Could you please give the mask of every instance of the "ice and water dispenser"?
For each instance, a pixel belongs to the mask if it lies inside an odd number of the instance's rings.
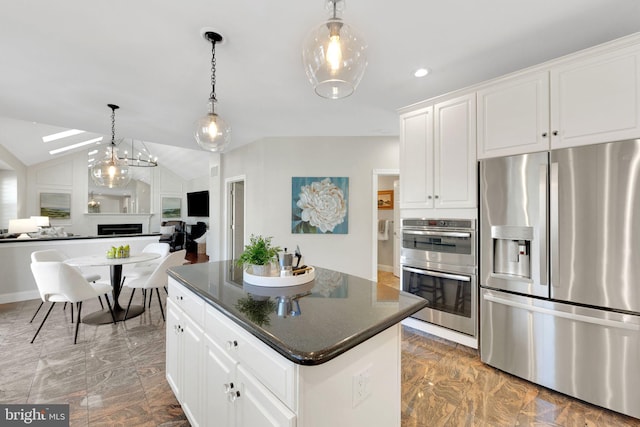
[[[517,277],[531,279],[531,244],[533,236],[533,227],[519,226],[491,226],[491,232],[493,243],[493,274],[515,276]]]

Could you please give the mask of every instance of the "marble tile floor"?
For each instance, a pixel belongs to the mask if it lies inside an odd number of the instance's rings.
[[[40,300],[0,305],[0,403],[69,403],[72,426],[189,426],[165,379],[164,325],[154,296],[151,308],[138,317],[115,325],[81,325],[77,345],[72,344],[75,325],[70,323],[70,312],[57,305],[34,344],[29,343],[44,313],[40,313],[32,325],[28,323]],[[451,426],[514,426],[518,425],[579,426],[640,426],[640,421],[611,412],[536,386],[482,364],[475,350],[404,327],[402,349],[402,427]],[[87,314],[100,308],[97,301],[86,301],[83,313]],[[129,292],[126,288],[121,296],[121,301],[128,301]]]

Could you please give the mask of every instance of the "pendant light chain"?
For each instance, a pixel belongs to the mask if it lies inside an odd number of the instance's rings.
[[[210,99],[217,102],[215,90],[216,77],[216,69],[215,48],[215,44],[216,44],[215,40],[211,40],[212,46],[212,51],[211,72],[211,82],[212,90],[210,95]]]
[[[112,110],[112,128],[111,149],[111,159],[115,164],[115,149],[114,151],[115,143],[115,109],[118,108],[114,105],[109,105]]]
[[[116,109],[112,108],[112,134],[111,143],[114,144],[115,134],[115,110]]]

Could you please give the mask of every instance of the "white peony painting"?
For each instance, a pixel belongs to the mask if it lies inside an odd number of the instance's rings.
[[[348,177],[292,177],[292,233],[297,234],[348,234]]]

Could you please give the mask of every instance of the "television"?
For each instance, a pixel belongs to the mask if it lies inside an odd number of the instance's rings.
[[[209,217],[209,190],[194,192],[187,193],[187,216],[192,217]]]

